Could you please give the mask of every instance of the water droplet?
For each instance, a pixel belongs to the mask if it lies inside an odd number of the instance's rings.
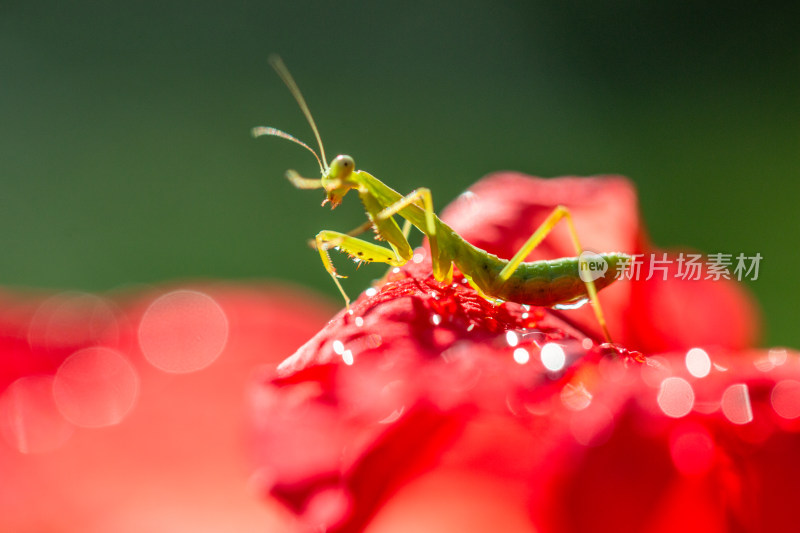
[[[338,339],[333,341],[332,346],[333,351],[338,355],[342,355],[344,352],[344,347],[343,343],[339,340]]]
[[[664,414],[673,418],[680,418],[686,416],[691,410],[694,404],[695,398],[694,392],[689,382],[682,378],[678,377],[667,377],[661,383],[657,399],[658,404]]]
[[[415,252],[412,257],[412,261],[417,264],[421,263],[424,259],[424,257],[423,253],[419,252]]]
[[[364,322],[363,318],[359,316],[355,318],[355,323],[357,327],[362,327],[364,323]]]
[[[353,505],[353,499],[349,492],[343,488],[327,488],[314,493],[313,497],[310,500],[305,506],[303,518],[310,524],[333,524],[341,522],[352,513]],[[320,527],[315,531],[324,531],[324,528]]]
[[[780,366],[786,363],[787,359],[787,350],[774,348],[769,350],[768,355],[770,361],[776,366]]]
[[[442,321],[442,317],[438,314],[433,314],[431,317],[431,321],[433,325],[440,325]]]
[[[585,305],[589,300],[588,298],[584,298],[571,302],[558,304],[551,306],[555,309],[560,310],[571,310],[578,309]]]
[[[691,348],[686,354],[685,359],[685,363],[688,370],[691,375],[698,378],[706,377],[710,373],[711,367],[711,360],[707,353],[702,348]]]
[[[101,347],[93,347],[80,350],[69,356],[61,365],[56,374],[53,386],[53,395],[60,411],[66,419],[79,427],[103,427],[117,424],[131,411],[138,396],[139,388],[139,378],[133,365],[120,353],[112,349]]]
[[[372,287],[371,287],[367,289],[366,289],[365,293],[367,297],[372,297],[376,295],[378,291],[376,291],[378,290]]]
[[[347,365],[349,366],[354,364],[354,356],[351,350],[347,349],[349,350],[344,350],[342,354],[341,354],[343,362]]]
[[[530,358],[529,352],[524,348],[520,347],[515,349],[513,353],[513,358],[515,362],[521,365],[529,362]]]
[[[592,401],[593,396],[585,387],[582,383],[576,384],[568,383],[561,389],[560,397],[562,404],[568,409],[575,411],[579,411],[588,408]]]
[[[397,274],[400,272],[400,268],[399,267],[395,267],[392,269],[392,273]]]
[[[528,319],[529,317],[529,313],[525,312],[521,315],[522,320],[523,319]]]
[[[92,345],[116,343],[119,337],[119,327],[116,310],[112,303],[95,295],[72,292],[65,292],[49,298],[38,307],[28,326],[28,340],[30,345],[38,349],[42,347],[59,350],[64,349],[70,350]]]
[[[562,347],[555,343],[546,343],[541,349],[540,356],[542,363],[545,367],[547,369],[554,372],[562,370],[566,363],[566,356]]]
[[[58,410],[52,392],[53,376],[24,376],[11,383],[0,396],[0,430],[9,443],[21,453],[41,453],[55,450],[65,443],[74,432],[74,428],[61,414]]]
[[[590,350],[594,345],[593,341],[589,338],[587,338],[589,337],[585,338],[581,341],[581,345],[584,350]]]
[[[401,406],[393,411],[393,412],[383,419],[378,422],[380,424],[390,424],[395,422],[401,417],[405,410],[405,406]]]
[[[729,386],[723,393],[721,401],[721,408],[723,413],[732,423],[740,425],[747,424],[753,420],[753,414],[747,385],[742,383]]]
[[[775,365],[768,355],[757,358],[753,362],[754,367],[761,372],[769,372],[774,369]]]
[[[227,343],[229,330],[228,320],[223,310],[215,300],[204,293],[188,290],[179,290],[162,295],[153,301],[143,315],[139,325],[138,336],[140,347],[146,359],[155,367],[169,373],[187,373],[201,370],[214,362],[224,349]]]
[[[791,420],[800,417],[800,382],[793,380],[784,380],[777,383],[774,387],[771,394],[771,404],[776,413],[783,418]]]
[[[511,330],[510,330],[506,332],[506,340],[507,344],[511,347],[516,347],[519,343],[519,338],[516,332]]]
[[[475,324],[473,323],[472,323],[465,329],[469,332],[470,332],[475,328]]]

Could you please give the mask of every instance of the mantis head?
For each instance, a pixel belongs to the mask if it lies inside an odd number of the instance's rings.
[[[352,178],[355,166],[353,158],[346,155],[338,155],[332,162],[320,181],[321,185],[326,190],[327,196],[323,204],[330,202],[332,209],[338,206],[347,192],[351,189],[358,186]]]
[[[331,161],[330,167],[325,164],[325,153],[318,130],[308,107],[296,83],[286,67],[278,56],[272,55],[269,59],[270,63],[289,89],[307,120],[316,138],[320,151],[320,156],[309,146],[290,134],[272,127],[257,127],[252,129],[252,136],[257,137],[266,135],[282,138],[298,144],[312,153],[319,164],[322,175],[321,179],[312,179],[304,178],[292,170],[287,171],[286,176],[295,187],[302,189],[312,189],[323,188],[327,194],[322,206],[330,201],[332,209],[338,206],[347,192],[358,185],[354,178],[354,162],[352,157],[345,155],[339,155]]]

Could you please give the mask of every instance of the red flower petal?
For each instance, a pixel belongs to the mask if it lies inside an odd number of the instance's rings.
[[[791,457],[800,449],[799,423],[780,412],[786,404],[800,405],[799,388],[791,393],[793,401],[776,399],[776,392],[800,377],[800,354],[781,352],[745,354],[712,350],[710,360],[714,363],[707,377],[694,377],[687,370],[684,353],[666,356],[641,369],[642,375],[624,376],[611,387],[600,388],[592,402],[611,402],[610,396],[620,396],[606,440],[600,445],[583,446],[566,438],[547,461],[547,467],[537,470],[532,511],[538,526],[547,531],[676,531],[776,531],[793,529],[795,510],[787,503],[800,495],[800,472]],[[753,362],[763,358],[775,366],[757,369]]]
[[[241,391],[255,364],[277,363],[324,323],[326,304],[302,292],[268,287],[205,286],[108,299],[87,295],[65,295],[45,299],[4,293],[0,307],[0,462],[0,531],[62,531],[101,532],[214,530],[257,531],[287,529],[288,521],[274,506],[269,509],[245,490],[250,467],[241,433],[246,420]],[[165,373],[151,366],[139,348],[141,339],[158,333],[160,345],[176,348],[185,362],[187,354],[209,355],[202,341],[219,342],[220,317],[228,324],[222,350],[208,369],[179,375]],[[125,411],[115,411],[128,388],[117,390],[121,369],[132,369],[139,380],[133,407]],[[151,325],[143,328],[143,315],[157,311],[165,323],[181,324],[171,338]],[[99,421],[108,427],[90,429],[74,425]],[[130,366],[113,366],[124,359]],[[153,307],[156,301],[173,305]]]

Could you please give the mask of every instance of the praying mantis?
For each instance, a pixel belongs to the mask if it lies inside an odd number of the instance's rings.
[[[338,278],[346,277],[338,274],[328,253],[332,248],[341,251],[358,261],[381,262],[398,268],[413,258],[413,251],[407,239],[412,224],[428,238],[434,279],[445,284],[452,283],[455,266],[480,296],[494,303],[508,301],[537,306],[550,307],[588,298],[607,342],[612,342],[598,297],[597,291],[613,283],[632,257],[618,252],[599,254],[583,251],[570,211],[564,206],[558,205],[510,260],[500,258],[469,243],[435,214],[430,188],[421,187],[404,196],[364,170],[357,170],[353,158],[347,155],[337,155],[328,166],[319,132],[303,96],[283,61],[274,54],[268,60],[292,94],[313,131],[320,151],[319,155],[308,145],[291,135],[275,128],[260,126],[252,129],[253,137],[274,136],[296,143],[310,151],[319,163],[322,178],[312,179],[303,177],[293,170],[287,170],[286,177],[297,189],[323,189],[326,195],[322,205],[329,203],[336,208],[350,190],[356,191],[363,205],[368,221],[349,233],[322,229],[315,237],[314,244],[326,269],[344,298],[347,308],[350,301]],[[561,220],[566,221],[577,257],[527,262],[523,261]],[[387,242],[389,248],[357,237],[370,228],[374,230],[377,239]],[[405,220],[402,230],[395,220],[396,215]]]

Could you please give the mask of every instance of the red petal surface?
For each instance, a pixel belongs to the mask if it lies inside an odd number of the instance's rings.
[[[110,299],[86,294],[64,294],[47,298],[7,293],[2,296],[0,323],[0,452],[0,531],[100,532],[181,531],[276,531],[290,528],[291,519],[276,505],[267,506],[246,489],[251,467],[243,438],[246,421],[242,390],[255,365],[281,361],[325,322],[327,306],[309,294],[271,287],[208,285],[158,290]],[[147,361],[189,364],[195,355],[210,366],[183,374],[165,373]],[[121,403],[130,399],[131,368],[136,385],[133,404]],[[75,424],[102,423],[105,427],[84,427]],[[139,347],[149,342],[149,357]],[[180,357],[170,358],[168,352],[173,348]]]

